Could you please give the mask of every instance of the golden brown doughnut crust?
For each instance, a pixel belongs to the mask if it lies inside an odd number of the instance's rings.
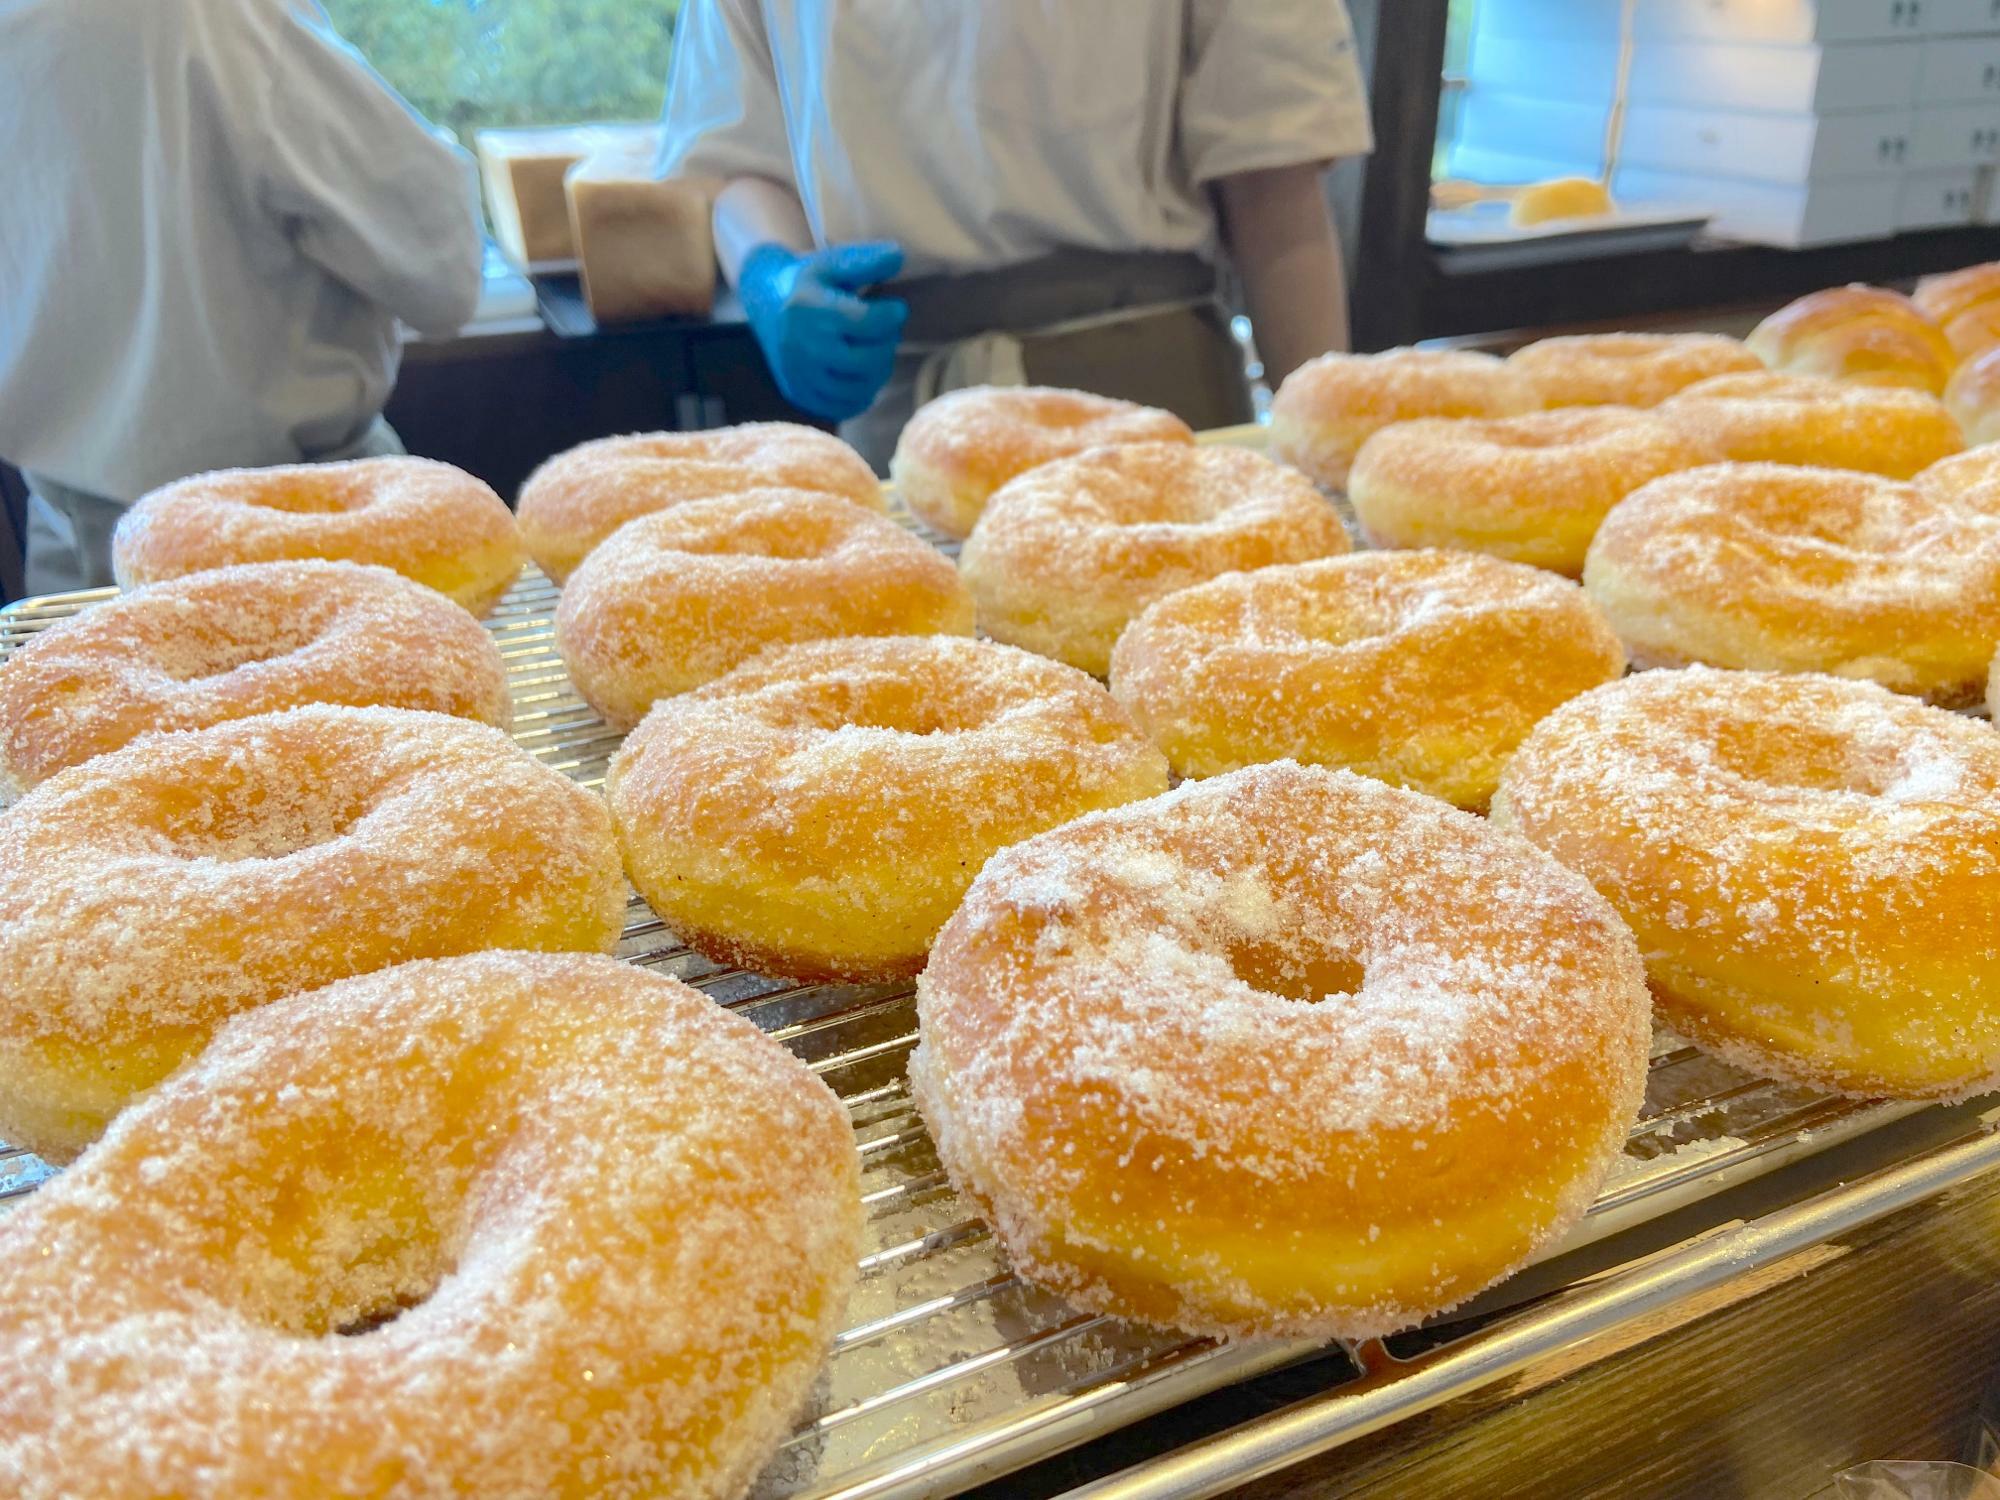
[[[120,1107],[197,1051],[226,1017],[304,988],[404,961],[497,947],[609,950],[621,930],[626,895],[609,818],[598,798],[536,762],[498,730],[468,720],[398,709],[315,705],[180,733],[148,736],[54,776],[0,814],[0,1135],[57,1161],[73,1157]]]
[[[1955,371],[1945,390],[1944,404],[1961,429],[1968,445],[1982,446],[2000,442],[2000,342],[1993,347],[1969,359]]]
[[[1513,352],[1506,363],[1539,395],[1539,404],[1550,408],[1603,405],[1651,408],[1688,386],[1717,375],[1763,369],[1759,359],[1738,340],[1715,334],[1608,333],[1552,337],[1535,341]]]
[[[1368,1338],[1453,1306],[1551,1244],[1582,1214],[1622,1146],[1642,1093],[1651,1028],[1639,955],[1629,933],[1587,884],[1519,841],[1435,800],[1342,772],[1279,763],[1247,769],[1075,822],[1007,849],[989,862],[939,939],[918,988],[920,1043],[908,1066],[913,1093],[954,1185],[978,1203],[1018,1271],[1080,1307],[1208,1334]]]
[[[1102,676],[1109,668],[1112,647],[1129,620],[1154,599],[1226,572],[1346,552],[1351,544],[1336,513],[1303,475],[1243,448],[1136,444],[1096,450],[1025,473],[998,492],[960,555],[960,569],[977,603],[979,626],[986,634]]]
[[[1033,467],[1107,444],[1194,442],[1192,430],[1172,413],[1090,393],[1059,388],[981,386],[948,392],[920,408],[904,428],[890,464],[891,482],[911,512],[948,537],[963,538],[970,534],[991,495],[1013,478]]]
[[[830,493],[876,511],[887,509],[881,485],[860,455],[834,435],[794,423],[766,422],[703,431],[646,433],[596,439],[548,459],[524,482],[518,500],[518,519],[526,549],[542,569],[560,583],[588,553],[625,522],[691,500],[764,488],[782,488]]]
[[[12,1500],[117,1496],[327,1496],[441,1500],[470,1496],[735,1498],[745,1493],[806,1397],[855,1277],[862,1228],[859,1165],[848,1113],[805,1065],[744,1021],[679,982],[601,957],[498,952],[403,966],[290,998],[228,1023],[200,1058],[125,1114],[87,1156],[0,1221],[0,1475]]]
[[[218,471],[178,481],[140,499],[120,521],[112,542],[114,571],[121,587],[131,588],[229,564],[320,558],[382,565],[448,595],[477,615],[492,607],[519,574],[525,555],[511,511],[484,482],[447,464],[421,458],[393,456],[323,464]]]
[[[1271,455],[1295,466],[1320,485],[1337,490],[1345,485],[1354,457],[1370,434],[1391,423],[1423,417],[1503,417],[1535,410],[1541,403],[1532,388],[1497,357],[1474,351],[1400,348],[1372,354],[1329,353],[1299,366],[1285,378],[1272,400],[1269,443]]]
[[[93,756],[116,749],[145,731],[191,729],[316,702],[390,706],[446,713],[506,727],[512,715],[506,668],[492,634],[441,594],[381,567],[309,560],[235,565],[158,584],[103,602],[37,634],[0,666],[0,794],[22,790]]]
[[[1664,403],[1658,410],[1722,459],[1848,469],[1905,479],[1966,446],[1958,424],[1942,402],[1924,392],[1900,387],[1855,384],[1825,377],[1762,372],[1714,377],[1691,387]]]
[[[1954,706],[1979,699],[1993,642],[2000,639],[2000,481],[2000,461],[1973,453],[1946,460],[1906,483],[1847,471],[1729,463],[1664,477],[1635,492],[1608,517],[1590,551],[1584,585],[1614,625],[1637,666],[1705,665],[1855,676]]]
[[[555,643],[579,692],[616,728],[634,725],[656,701],[713,680],[770,645],[847,635],[972,634],[974,606],[949,559],[888,518],[829,495],[802,491],[756,490],[698,501],[629,522],[588,557],[563,590],[555,621]]]
[[[1253,764],[1284,759],[1340,767],[1475,809],[1484,809],[1507,757],[1538,719],[1567,699],[1623,672],[1625,655],[1609,625],[1576,584],[1541,570],[1469,552],[1425,551],[1363,553],[1234,574],[1169,595],[1148,607],[1121,636],[1112,659],[1111,688],[1184,776],[1211,776]]]
[[[1767,316],[1745,341],[1770,369],[1786,373],[1818,375],[1862,383],[1907,387],[1940,395],[1957,358],[1943,331],[1908,298],[1882,288],[1855,284],[1812,293]]]
[[[1961,1097],[2000,1085],[2000,735],[1982,723],[1892,695],[1872,684],[1821,677],[1694,670],[1641,673],[1574,699],[1542,722],[1507,767],[1493,816],[1587,876],[1636,932],[1664,1020],[1705,1047],[1757,1073],[1863,1096]]]
[[[1102,686],[1079,671],[994,642],[929,636],[830,640],[775,648],[714,682],[656,706],[612,761],[606,793],[634,885],[682,940],[713,958],[761,972],[818,980],[870,981],[912,975],[978,869],[1000,848],[1076,816],[1166,790],[1167,764]]]
[[[1946,336],[1960,362],[1969,362],[2000,346],[2000,297],[1976,305],[1955,317],[1945,327]]]
[[[1980,304],[2000,299],[2000,260],[1973,265],[1956,271],[1925,276],[1919,279],[1910,299],[1917,308],[1939,325],[1949,325],[1952,321]]]
[[[1697,441],[1657,414],[1619,407],[1577,407],[1491,421],[1414,421],[1385,428],[1365,444],[1350,479],[1349,497],[1369,541],[1383,547],[1448,547],[1473,550],[1575,576],[1598,524],[1617,502],[1649,479],[1706,462],[1712,456]]]

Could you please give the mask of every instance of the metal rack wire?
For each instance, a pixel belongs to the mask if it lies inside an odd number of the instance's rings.
[[[716,965],[689,951],[634,897],[619,952],[626,960],[679,977],[750,1018],[794,1050],[847,1101],[861,1144],[869,1231],[859,1287],[809,1409],[754,1490],[759,1500],[902,1500],[946,1495],[1213,1389],[1321,1351],[1301,1344],[1229,1346],[1079,1313],[1014,1275],[986,1227],[949,1186],[906,1090],[903,1063],[917,1029],[910,986],[835,987],[788,984]],[[1913,1108],[1837,1099],[1743,1075],[1663,1033],[1656,1038],[1645,1110],[1616,1169],[1572,1244],[1600,1238],[1899,1117]],[[530,754],[588,786],[598,785],[619,738],[574,693],[553,648],[554,585],[531,567],[487,620],[507,661],[515,703],[514,736]],[[25,601],[0,611],[0,660],[41,629],[110,594],[104,590]],[[53,1172],[25,1151],[0,1146],[0,1203],[22,1197]]]

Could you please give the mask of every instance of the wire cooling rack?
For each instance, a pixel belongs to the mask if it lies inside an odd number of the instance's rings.
[[[1014,1275],[986,1226],[948,1184],[906,1088],[903,1065],[916,1033],[912,987],[797,986],[713,964],[684,948],[636,896],[629,907],[620,957],[680,978],[750,1018],[805,1060],[848,1104],[862,1149],[868,1229],[860,1283],[808,1411],[755,1487],[756,1500],[902,1500],[946,1496],[1213,1389],[1324,1351],[1298,1343],[1229,1346],[1080,1313]],[[1747,1076],[1662,1033],[1655,1040],[1646,1104],[1625,1153],[1570,1247],[1619,1231],[1910,1112],[1913,1106],[1857,1103]],[[576,695],[553,648],[554,585],[531,566],[488,619],[511,673],[517,742],[545,764],[595,788],[619,739]],[[25,601],[0,610],[0,661],[45,627],[113,593],[101,590]],[[26,1151],[0,1146],[0,1204],[30,1192],[53,1172]]]

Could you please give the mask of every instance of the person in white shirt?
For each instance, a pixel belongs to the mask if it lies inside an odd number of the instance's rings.
[[[1332,159],[1370,150],[1371,124],[1342,0],[690,0],[682,10],[663,123],[662,174],[723,179],[713,218],[719,255],[783,392],[803,408],[833,421],[879,466],[913,405],[944,388],[987,380],[1075,385],[1171,408],[1199,427],[1248,419],[1241,358],[1217,294],[1217,262],[1226,254],[1240,280],[1269,378],[1347,341],[1344,280],[1320,176]]]
[[[30,593],[109,583],[108,536],[124,506],[152,488],[195,472],[402,451],[380,416],[400,361],[398,319],[425,333],[449,334],[471,319],[481,287],[482,235],[472,159],[427,125],[336,33],[317,0],[0,0],[0,174],[10,205],[0,217],[0,455],[25,472],[31,494],[25,565]]]

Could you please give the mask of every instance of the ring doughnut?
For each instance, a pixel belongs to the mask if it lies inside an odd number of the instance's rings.
[[[1576,407],[1489,421],[1419,420],[1386,428],[1367,441],[1357,459],[1347,492],[1365,535],[1379,547],[1446,547],[1483,552],[1574,576],[1581,571],[1591,537],[1612,506],[1650,479],[1709,461],[1712,455],[1671,423],[1655,414],[1617,407]]]
[[[969,536],[991,495],[1014,477],[1036,466],[1099,446],[1140,442],[1190,444],[1195,440],[1188,425],[1168,412],[1090,393],[1059,388],[981,386],[952,391],[920,407],[902,431],[890,465],[891,482],[911,512],[950,538]]]
[[[1907,387],[1940,395],[1957,358],[1943,331],[1905,296],[1885,289],[1856,284],[1817,291],[1797,300],[1764,319],[1745,340],[1748,346],[1772,371],[1823,376],[1866,384]]]
[[[1186,785],[1164,797],[1084,818],[1005,850],[988,863],[939,939],[917,989],[920,1042],[908,1066],[913,1093],[953,1183],[981,1208],[1017,1270],[1083,1308],[1210,1335],[1364,1338],[1388,1333],[1458,1304],[1555,1242],[1584,1212],[1624,1141],[1642,1096],[1651,1033],[1642,965],[1631,936],[1588,884],[1521,842],[1435,800],[1342,772],[1278,763]]]
[[[546,460],[524,483],[518,497],[518,520],[527,552],[550,577],[561,583],[594,547],[628,521],[691,500],[763,488],[810,490],[836,495],[873,510],[887,510],[881,483],[858,453],[834,435],[793,423],[765,422],[704,431],[648,433],[592,440]]]
[[[435,592],[382,567],[310,560],[236,565],[161,583],[105,601],[32,637],[0,667],[0,791],[21,791],[70,766],[115,749],[146,731],[191,729],[316,702],[390,706],[445,713],[506,727],[512,715],[505,665],[493,636],[463,610]]]
[[[1692,669],[1640,674],[1576,698],[1538,725],[1504,773],[1493,816],[1585,875],[1631,925],[1647,958],[1654,998],[1671,1026],[1729,1061],[1772,1077],[1863,1096],[1954,1097],[1988,1091],[2000,1076],[2000,739],[1989,726],[1855,681]]]
[[[1980,303],[1960,314],[1945,325],[1946,336],[1961,364],[1977,359],[2000,345],[2000,298]]]
[[[805,1066],[753,1026],[678,982],[597,956],[493,953],[406,965],[291,997],[228,1022],[200,1058],[126,1113],[83,1159],[0,1222],[0,1466],[15,1500],[121,1495],[314,1495],[436,1500],[449,1496],[741,1496],[806,1397],[854,1278],[862,1233],[858,1158],[846,1111]]]
[[[555,619],[555,644],[579,693],[614,727],[630,727],[656,702],[716,678],[769,645],[844,635],[972,634],[973,604],[949,559],[891,520],[833,496],[803,491],[757,490],[680,505],[629,523],[585,560],[562,591]]]
[[[1423,417],[1505,417],[1536,410],[1541,403],[1533,390],[1500,358],[1480,352],[1399,348],[1372,354],[1331,353],[1309,361],[1287,375],[1272,400],[1268,443],[1273,456],[1301,470],[1316,483],[1334,490],[1344,487],[1355,455],[1368,437],[1387,424]]]
[[[2000,261],[1972,265],[1952,272],[1924,276],[1918,280],[1909,300],[1937,325],[1947,326],[1955,319],[1982,304],[2000,300]]]
[[[380,564],[449,596],[477,615],[492,607],[517,577],[525,557],[511,511],[486,484],[453,466],[421,458],[393,456],[320,464],[227,470],[193,476],[150,493],[133,505],[115,528],[112,545],[114,571],[120,585],[128,589],[230,564],[318,558]]]
[[[1691,387],[1664,403],[1658,410],[1722,459],[1847,469],[1905,479],[1965,446],[1964,438],[1944,403],[1924,392],[1902,387],[1852,384],[1817,376],[1794,376],[1765,372],[1719,376]]]
[[[1966,444],[1981,446],[2000,442],[2000,342],[1994,347],[1969,359],[1956,370],[1946,388],[1943,404],[1963,432]],[[2000,312],[2000,304],[1995,304],[1996,312]]]
[[[711,958],[761,972],[815,980],[871,981],[912,975],[980,866],[1000,848],[1076,816],[1165,791],[1167,765],[1100,684],[1072,668],[988,641],[931,636],[826,640],[772,649],[718,680],[655,707],[612,761],[605,789],[633,884],[682,940]]]
[[[1651,408],[1689,386],[1721,374],[1761,371],[1762,363],[1740,340],[1716,334],[1607,333],[1550,337],[1530,343],[1511,353],[1506,363],[1540,395],[1539,405],[1551,408],[1606,405]]]
[[[1112,659],[1110,688],[1185,778],[1210,776],[1279,759],[1339,767],[1474,809],[1484,809],[1506,758],[1537,720],[1568,698],[1623,673],[1624,653],[1610,627],[1577,585],[1546,572],[1471,552],[1413,551],[1363,553],[1228,575],[1155,601],[1120,637]]]
[[[0,1135],[58,1162],[75,1156],[123,1105],[195,1053],[224,1018],[289,993],[406,960],[501,947],[608,950],[621,932],[626,895],[610,821],[597,797],[533,761],[500,731],[467,720],[397,709],[314,705],[183,733],[147,736],[50,778],[0,816]]]
[[[996,493],[960,555],[960,570],[976,603],[979,627],[987,634],[1101,676],[1108,672],[1113,644],[1130,619],[1156,598],[1223,573],[1345,552],[1351,545],[1338,515],[1303,475],[1243,448],[1138,444],[1098,450],[1051,463],[1021,476]]]
[[[2000,483],[1951,486],[1938,476],[1963,459],[1951,459],[1906,483],[1851,472],[1760,464],[1723,464],[1664,477],[1635,492],[1608,517],[1589,553],[1584,587],[1609,618],[1637,667],[1706,665],[1862,677],[1952,706],[1978,701],[2000,625]]]

